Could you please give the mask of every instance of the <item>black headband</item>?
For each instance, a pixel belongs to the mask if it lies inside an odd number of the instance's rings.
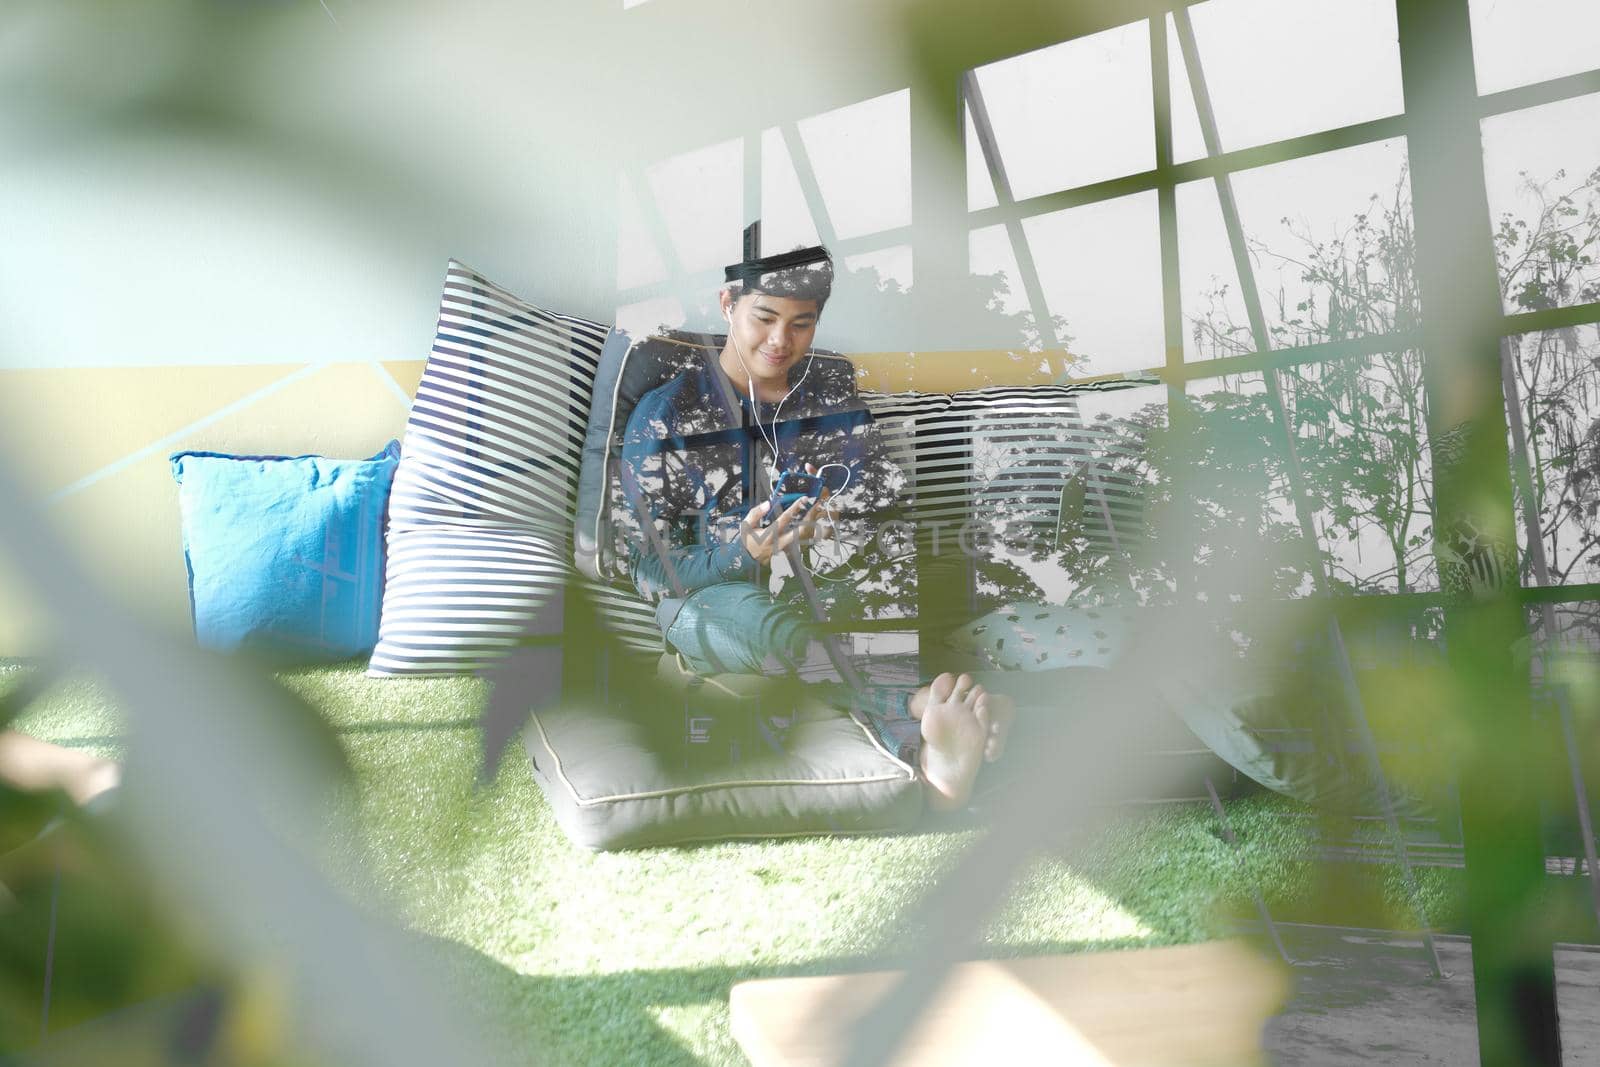
[[[768,274],[789,270],[814,263],[831,262],[831,256],[823,246],[813,246],[771,256],[751,259],[725,267],[725,282],[741,281],[747,288],[758,284],[760,278]]]

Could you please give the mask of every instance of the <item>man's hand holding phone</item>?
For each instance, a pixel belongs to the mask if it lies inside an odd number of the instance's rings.
[[[764,524],[773,506],[771,501],[765,501],[750,510],[745,517],[741,527],[744,544],[751,557],[763,566],[769,566],[774,555],[786,551],[791,544],[810,545],[815,539],[817,522],[824,517],[823,504],[831,493],[825,486],[815,498],[802,497],[783,510],[770,523]],[[805,469],[808,474],[816,475],[816,468],[808,463]]]

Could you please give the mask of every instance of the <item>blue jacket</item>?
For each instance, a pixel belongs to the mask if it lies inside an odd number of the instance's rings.
[[[904,476],[888,458],[847,366],[831,360],[799,361],[790,372],[791,394],[780,404],[752,402],[737,393],[714,359],[707,359],[643,396],[628,420],[622,447],[621,481],[637,529],[630,534],[629,571],[641,596],[658,603],[657,617],[663,628],[669,626],[684,595],[727,580],[761,582],[760,570],[744,546],[739,529],[745,515],[768,496],[758,490],[755,469],[802,470],[805,464],[841,464],[824,472],[839,514],[857,521],[882,511],[903,490]],[[652,538],[643,525],[648,522],[660,539]],[[760,486],[771,485],[770,472]]]

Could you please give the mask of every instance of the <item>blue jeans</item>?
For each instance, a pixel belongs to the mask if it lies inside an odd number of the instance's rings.
[[[699,674],[729,673],[744,674],[792,673],[804,659],[816,631],[797,607],[773,600],[764,590],[748,582],[726,582],[702,588],[686,598],[664,636],[692,670]],[[840,683],[820,683],[825,703],[847,706],[871,723],[886,748],[915,767],[921,740],[920,723],[910,718],[908,705],[913,689],[902,686],[867,685],[859,693]]]
[[[805,657],[813,631],[796,609],[774,601],[766,592],[752,583],[735,581],[712,585],[693,592],[683,603],[664,636],[696,673],[729,673],[752,674],[792,671]]]

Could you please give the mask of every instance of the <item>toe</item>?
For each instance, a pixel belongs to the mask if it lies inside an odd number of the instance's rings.
[[[993,708],[986,702],[977,708],[978,721],[983,728],[984,743],[983,754],[986,762],[993,762],[998,756],[998,725],[993,719]]]
[[[1015,717],[1015,710],[1010,701],[1003,697],[991,697],[984,701],[979,710],[980,721],[986,726],[985,760],[991,762],[997,760],[1004,750],[1009,729]]]
[[[951,673],[945,672],[937,676],[930,685],[930,697],[933,703],[945,703],[957,686],[957,680]]]

